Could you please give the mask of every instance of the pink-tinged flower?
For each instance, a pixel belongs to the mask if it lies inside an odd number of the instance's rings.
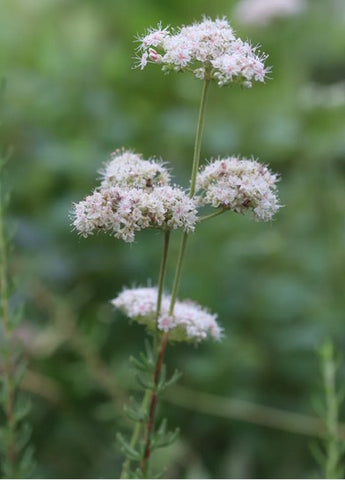
[[[174,230],[180,228],[187,232],[193,231],[197,220],[196,202],[192,199],[180,188],[168,186],[157,187],[148,192],[142,189],[114,186],[100,188],[80,202],[74,205],[73,214],[73,226],[82,236],[86,237],[98,231],[103,231],[129,243],[134,241],[136,232],[148,228],[159,228],[165,230]]]
[[[162,29],[160,24],[157,29],[150,29],[148,33],[142,38],[140,39],[142,44],[144,48],[152,47],[156,47],[161,46],[162,43],[164,39],[168,34],[167,28],[163,29]]]
[[[235,15],[238,20],[244,24],[249,24],[261,26],[265,26],[277,19],[298,14],[305,8],[306,4],[305,0],[241,0],[238,4],[235,10]]]
[[[113,153],[111,161],[107,163],[101,173],[102,179],[100,187],[82,201],[74,205],[72,216],[73,226],[84,238],[98,231],[103,231],[127,242],[133,242],[135,238],[135,233],[146,228],[156,228],[164,230],[174,230],[180,228],[186,232],[190,232],[194,230],[197,219],[197,208],[196,201],[190,198],[184,190],[176,186],[169,185],[170,175],[164,164],[155,160],[145,160],[139,155],[129,151],[120,150]]]
[[[169,332],[169,337],[171,341],[175,341],[198,342],[209,337],[219,341],[222,335],[222,330],[216,320],[217,316],[211,313],[206,309],[195,303],[187,300],[183,301],[177,300],[175,306],[173,315],[169,315],[169,309],[171,297],[163,294],[161,310],[157,323],[156,314],[158,292],[156,288],[133,288],[131,289],[125,289],[115,298],[111,302],[115,308],[119,309],[131,319],[146,326],[151,331],[156,331],[156,321],[159,330],[163,332]]]
[[[266,166],[254,160],[242,159],[235,157],[231,157],[223,159],[219,159],[210,163],[201,169],[197,176],[197,181],[198,201],[200,206],[210,205],[215,208],[221,208],[231,210],[235,212],[243,214],[247,212],[251,212],[254,218],[259,221],[269,221],[280,208],[276,184],[279,180],[278,176],[270,171]]]
[[[149,51],[149,57],[152,62],[157,63],[161,61],[161,55],[157,53],[157,51],[152,48],[150,48]]]
[[[163,30],[160,25],[157,30],[151,30],[143,37],[139,39],[140,43],[138,59],[138,66],[143,69],[149,61],[160,64],[164,72],[174,71],[190,71],[198,78],[207,78],[215,80],[219,86],[227,85],[232,82],[237,82],[247,87],[252,85],[253,81],[263,82],[268,69],[264,65],[267,56],[258,54],[256,48],[236,37],[231,26],[225,18],[213,20],[206,17],[200,22],[171,31],[167,27]]]
[[[152,159],[145,160],[142,156],[131,151],[123,150],[118,150],[111,154],[111,159],[100,172],[102,180],[101,187],[121,186],[134,187],[138,188],[149,189],[155,186],[161,186],[168,185],[170,181],[170,174],[163,162]]]

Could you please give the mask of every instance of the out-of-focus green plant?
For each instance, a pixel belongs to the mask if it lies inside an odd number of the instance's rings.
[[[29,444],[31,432],[31,428],[27,419],[30,408],[30,403],[26,395],[20,391],[21,384],[26,367],[26,363],[14,334],[23,321],[22,308],[11,304],[11,299],[13,292],[13,282],[10,277],[9,268],[9,250],[11,245],[5,224],[5,216],[8,199],[8,193],[5,189],[4,168],[10,156],[10,151],[5,152],[4,147],[0,151],[0,405],[1,409],[0,438],[0,449],[1,471],[4,478],[26,478],[30,476],[33,470],[33,450]],[[4,90],[4,80],[0,85],[0,111],[2,111]]]
[[[116,319],[107,300],[131,281],[147,282],[147,271],[159,271],[157,252],[161,245],[160,236],[142,232],[135,247],[126,248],[106,236],[78,242],[71,233],[66,213],[72,201],[82,198],[88,190],[96,171],[113,148],[134,146],[147,157],[155,153],[176,164],[176,181],[186,182],[199,93],[191,79],[183,75],[160,77],[152,71],[132,71],[133,35],[160,20],[165,24],[189,23],[203,15],[227,15],[232,22],[238,0],[177,0],[173,2],[129,0],[125,2],[70,0],[4,0],[0,2],[1,67],[8,77],[7,104],[1,142],[16,147],[6,177],[14,192],[6,213],[6,224],[17,224],[11,268],[20,274],[20,299],[25,301],[24,344],[33,372],[24,382],[35,399],[32,410],[34,424],[33,439],[40,458],[34,475],[41,478],[94,477],[111,478],[120,474],[123,454],[111,447],[115,426],[124,431],[125,423],[111,399],[134,387],[130,380],[128,358],[143,338],[139,325],[129,326],[119,314]],[[309,478],[315,476],[315,463],[309,452],[309,437],[287,429],[265,425],[274,414],[254,410],[257,404],[284,411],[310,415],[310,395],[318,375],[315,348],[326,337],[336,338],[339,350],[345,345],[344,315],[345,265],[344,211],[345,195],[345,106],[343,99],[345,2],[341,0],[309,0],[303,14],[274,21],[265,27],[234,25],[237,33],[263,45],[273,67],[270,84],[247,91],[229,88],[227,94],[212,88],[203,148],[205,159],[214,154],[256,154],[282,173],[281,198],[285,207],[272,227],[252,223],[243,217],[234,218],[229,229],[221,217],[213,219],[212,231],[200,224],[202,234],[192,237],[185,267],[189,274],[183,284],[184,296],[205,302],[220,315],[226,335],[220,345],[200,345],[196,353],[182,344],[169,351],[167,360],[185,373],[181,383],[194,391],[192,398],[179,391],[168,411],[171,424],[184,426],[173,453],[162,448],[154,461],[166,463],[169,456],[179,459],[166,473],[172,477],[260,478]],[[65,326],[56,332],[51,325],[56,317]],[[107,378],[99,365],[95,352],[110,372]],[[168,403],[162,401],[159,416],[167,416]],[[172,257],[177,254],[177,239],[171,238]],[[229,399],[228,410],[217,402],[217,398]],[[233,399],[244,401],[238,416]],[[343,369],[337,370],[340,384],[345,382]],[[225,417],[208,416],[224,408]],[[74,315],[73,332],[69,330],[71,321],[67,311]],[[170,263],[166,282],[172,283]],[[250,423],[251,414],[263,423]],[[112,395],[103,393],[106,385],[113,391]],[[189,409],[187,400],[201,408]],[[207,405],[199,392],[209,395]],[[219,281],[204,283],[209,276]],[[43,290],[54,300],[50,305]]]
[[[324,476],[328,479],[343,478],[344,472],[344,463],[345,441],[339,436],[339,424],[340,426],[339,413],[340,407],[342,403],[344,394],[344,389],[338,387],[337,376],[338,363],[340,359],[336,359],[336,352],[332,342],[328,339],[319,349],[319,354],[322,377],[323,395],[315,399],[315,406],[324,422],[326,434],[322,449],[314,444],[312,445],[314,456],[322,468]]]

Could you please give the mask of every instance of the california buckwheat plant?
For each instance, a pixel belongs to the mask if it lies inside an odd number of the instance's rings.
[[[276,187],[279,177],[258,161],[234,157],[215,159],[199,168],[200,155],[206,103],[210,83],[215,82],[219,87],[236,83],[249,88],[255,81],[263,82],[269,69],[265,64],[266,57],[254,47],[238,38],[225,18],[213,20],[205,18],[200,22],[174,30],[160,26],[139,38],[138,66],[142,69],[150,63],[160,65],[163,71],[190,72],[203,83],[191,170],[190,187],[188,191],[172,183],[171,174],[166,162],[153,159],[147,160],[132,151],[117,150],[100,171],[100,184],[84,199],[73,206],[73,227],[84,237],[102,231],[126,242],[133,242],[138,231],[148,228],[162,230],[163,248],[157,287],[124,288],[111,302],[115,308],[145,327],[151,341],[146,343],[146,352],[131,360],[139,386],[144,392],[142,402],[126,406],[125,410],[129,418],[135,423],[132,435],[128,438],[119,433],[117,437],[126,458],[123,465],[121,478],[147,478],[152,476],[150,461],[154,451],[173,442],[178,431],[167,432],[165,419],[157,427],[156,410],[159,395],[180,376],[177,371],[168,379],[164,359],[168,344],[176,342],[196,343],[209,339],[220,341],[224,331],[217,321],[217,315],[190,300],[178,300],[178,295],[184,258],[189,234],[197,229],[198,224],[228,211],[243,214],[247,212],[257,221],[270,221],[280,207]],[[170,292],[165,281],[170,235],[173,230],[183,230],[174,279]]]

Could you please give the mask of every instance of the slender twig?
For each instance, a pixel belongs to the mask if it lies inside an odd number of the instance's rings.
[[[165,333],[162,338],[158,356],[153,378],[153,386],[150,397],[149,416],[147,421],[144,451],[143,458],[141,464],[141,468],[144,478],[147,478],[148,468],[151,451],[151,440],[154,427],[155,413],[157,401],[157,386],[161,369],[162,369],[165,352],[167,347],[169,334]]]
[[[169,248],[170,240],[170,232],[168,229],[164,234],[164,241],[163,250],[160,267],[158,281],[158,287],[156,311],[156,329],[154,337],[154,349],[155,357],[157,357],[156,371],[160,355],[157,351],[158,325],[158,320],[161,310],[162,301],[166,271]],[[142,422],[137,422],[134,428],[130,442],[130,447],[134,448],[139,440],[140,432],[142,426]],[[144,393],[144,396],[141,407],[142,411],[146,411],[150,400],[150,404],[149,417],[152,410],[152,395],[149,389]],[[130,466],[130,460],[128,457],[123,464],[120,479],[127,479]],[[151,433],[151,428],[147,427],[146,438],[145,442],[150,443]],[[157,377],[154,373],[154,386],[157,383],[161,367],[160,365]]]

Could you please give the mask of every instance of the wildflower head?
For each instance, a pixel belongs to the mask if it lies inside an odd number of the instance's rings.
[[[202,168],[198,174],[196,183],[198,192],[198,199],[199,205],[210,205],[216,208],[220,207],[224,209],[228,209],[243,214],[249,210],[257,221],[269,221],[280,207],[277,192],[277,188],[276,184],[279,179],[277,175],[272,173],[266,166],[254,160],[242,159],[235,157],[223,158],[214,161]]]
[[[82,201],[74,205],[73,215],[73,225],[80,234],[85,237],[99,231],[103,231],[129,243],[134,241],[136,232],[146,228],[160,228],[166,230],[172,230],[180,228],[188,232],[193,231],[197,220],[196,204],[181,188],[168,186],[156,187],[151,191],[135,188],[115,186],[111,187],[102,187],[96,190]]]
[[[99,231],[103,231],[127,242],[133,242],[135,238],[135,233],[146,228],[159,228],[165,230],[174,230],[180,228],[187,232],[193,231],[197,220],[197,205],[195,200],[190,198],[181,187],[169,185],[171,175],[163,163],[155,160],[144,160],[142,156],[129,151],[118,150],[114,153],[110,162],[106,164],[101,173],[102,177],[101,185],[81,202],[74,204],[72,215],[72,223],[76,230],[85,237]]]
[[[219,340],[221,337],[222,331],[217,323],[215,314],[209,313],[206,309],[195,303],[190,301],[176,301],[173,315],[169,315],[169,308],[171,297],[163,294],[161,310],[157,325],[159,330],[163,332],[169,332],[170,341],[198,342],[209,337]],[[133,288],[124,290],[115,298],[111,302],[115,307],[123,312],[131,319],[146,326],[153,333],[156,329],[156,319],[157,297],[158,293],[156,288]]]
[[[167,185],[170,180],[170,175],[163,163],[152,159],[144,160],[141,155],[128,151],[122,150],[118,150],[111,154],[111,160],[105,166],[101,172],[102,180],[101,187],[124,186],[142,188],[151,188],[157,186]]]
[[[266,56],[258,53],[256,48],[236,37],[232,28],[225,18],[213,20],[205,17],[201,22],[187,26],[183,26],[174,32],[167,27],[163,29],[160,24],[156,30],[150,29],[140,40],[138,65],[142,69],[149,63],[155,63],[161,65],[163,71],[168,72],[173,70],[178,71],[190,71],[199,79],[207,78],[215,80],[219,86],[227,85],[235,82],[250,87],[254,81],[263,82],[268,71],[264,64]]]

